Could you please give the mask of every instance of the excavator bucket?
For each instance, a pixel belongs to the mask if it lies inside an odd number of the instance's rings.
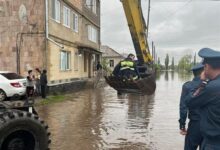
[[[121,77],[111,76],[105,76],[106,82],[113,88],[119,92],[117,93],[137,93],[147,95],[152,95],[155,91],[156,88],[155,75],[156,77],[155,73],[153,73],[148,75],[143,78],[136,80],[129,80]]]

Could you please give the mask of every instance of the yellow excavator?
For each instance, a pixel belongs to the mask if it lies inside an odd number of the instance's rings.
[[[151,56],[148,44],[146,33],[147,28],[146,25],[143,15],[141,4],[141,0],[121,0],[124,10],[128,24],[128,25],[133,42],[133,43],[138,60],[138,62],[137,67],[140,74],[140,78],[138,80],[134,80],[126,79],[122,77],[114,76],[106,76],[105,78],[107,83],[116,90],[120,93],[140,93],[150,95],[154,93],[156,88],[155,73],[155,72],[152,66],[153,60],[152,56]]]

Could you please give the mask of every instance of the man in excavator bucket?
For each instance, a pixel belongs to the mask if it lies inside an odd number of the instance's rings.
[[[139,72],[136,66],[136,64],[134,60],[135,59],[135,55],[131,53],[125,58],[125,59],[119,62],[116,66],[113,71],[113,75],[115,76],[122,77],[129,80],[135,80],[139,79],[140,75],[139,76]]]

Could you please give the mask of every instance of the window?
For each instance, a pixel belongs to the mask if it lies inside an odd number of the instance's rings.
[[[60,56],[60,68],[62,71],[69,70],[70,70],[70,60],[71,56],[70,58],[71,54],[72,53],[65,51],[61,51]]]
[[[58,22],[60,22],[60,1],[58,0],[52,0],[52,18]]]
[[[96,0],[93,0],[92,3],[92,12],[96,14],[96,10],[97,12],[96,7]]]
[[[86,5],[91,11],[92,9],[92,12],[96,14],[97,9],[96,4],[97,4],[97,0],[86,0]]]
[[[80,53],[76,52],[74,58],[74,70],[77,71],[78,71],[79,58],[79,54]]]
[[[73,12],[73,30],[74,32],[78,32],[78,14],[77,14]]]
[[[91,9],[92,4],[92,0],[86,0],[86,6]]]
[[[70,28],[70,9],[65,6],[63,6],[63,25]]]
[[[109,65],[110,63],[110,67],[114,67],[114,60],[110,60]]]
[[[93,42],[97,43],[97,38],[98,40],[97,35],[98,37],[97,29],[90,25],[88,25],[88,39]]]

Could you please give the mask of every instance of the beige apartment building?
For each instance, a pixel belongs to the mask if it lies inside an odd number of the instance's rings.
[[[100,50],[100,0],[17,0],[15,1],[9,0],[0,1],[0,70],[10,70],[21,74],[26,75],[27,70],[36,68],[47,69],[48,73],[49,86],[54,87],[67,84],[70,85],[75,82],[85,80],[93,76],[95,65],[100,58],[101,53]]]

